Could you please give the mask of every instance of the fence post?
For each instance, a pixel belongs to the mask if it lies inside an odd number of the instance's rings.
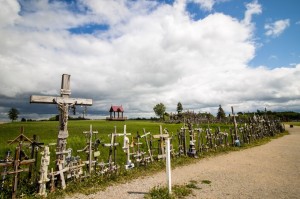
[[[166,141],[166,166],[167,182],[169,194],[173,193],[172,192],[171,183],[171,164],[170,149],[170,138],[167,138]]]

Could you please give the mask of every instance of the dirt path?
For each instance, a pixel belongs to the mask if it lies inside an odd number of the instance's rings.
[[[300,198],[300,127],[287,128],[291,134],[272,141],[264,145],[241,151],[231,153],[201,160],[197,163],[172,170],[172,184],[184,184],[192,180],[198,181],[198,186],[202,189],[193,189],[194,195],[188,198]],[[153,187],[159,185],[164,185],[166,182],[166,176],[164,171],[149,177],[140,178],[127,183],[110,187],[105,190],[92,195],[87,196],[79,194],[71,197],[80,199],[91,198],[143,198],[146,193]],[[212,184],[201,184],[202,180],[209,180]]]

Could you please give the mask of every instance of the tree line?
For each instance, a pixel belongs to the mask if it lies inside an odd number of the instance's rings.
[[[166,112],[166,106],[162,103],[157,104],[153,107],[154,113],[158,116],[160,120],[164,120],[164,121],[175,118],[182,118],[187,115],[190,116],[202,118],[206,118],[208,120],[213,120],[221,122],[226,122],[231,116],[231,114],[226,115],[226,114],[221,105],[219,105],[218,111],[216,116],[215,116],[210,113],[200,113],[188,112],[190,111],[183,112],[183,107],[181,102],[179,102],[178,101],[176,111],[178,112],[175,114],[171,114]],[[275,112],[271,111],[264,109],[266,110],[258,110],[255,112],[238,112],[236,116],[240,118],[241,119],[246,120],[255,115],[258,116],[264,116],[270,119],[277,119],[284,122],[296,121],[300,121],[300,113],[295,112],[291,111]]]
[[[209,120],[214,120],[222,122],[226,120],[229,116],[230,119],[230,115],[229,113],[228,117],[220,104],[218,110],[216,117],[210,113],[196,113],[187,111],[183,112],[183,106],[181,102],[178,102],[177,105],[176,109],[177,113],[174,114],[166,112],[166,107],[163,103],[159,103],[154,106],[153,108],[155,115],[159,117],[159,119],[164,121],[172,119],[180,119],[185,117],[186,116],[192,116],[201,118],[205,118]],[[239,112],[237,113],[238,117],[245,119],[252,117],[255,115],[260,116],[265,116],[271,119],[279,119],[284,122],[296,121],[300,121],[300,113],[291,111],[277,112],[270,111],[265,109],[266,110],[258,110],[255,112]],[[17,120],[19,116],[20,113],[18,109],[14,107],[12,107],[8,112],[8,116],[9,118],[12,122]],[[48,119],[51,120],[58,120],[58,115],[54,116],[55,117]],[[79,118],[69,118],[72,119],[87,119],[85,118],[77,117]],[[24,118],[22,118],[21,121],[31,121]],[[156,118],[150,118],[153,120]]]

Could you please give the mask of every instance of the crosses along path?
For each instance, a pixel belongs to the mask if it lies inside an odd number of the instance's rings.
[[[172,171],[172,184],[178,184],[183,185],[188,183],[192,180],[197,182],[197,186],[201,189],[193,189],[193,194],[186,198],[272,198],[300,198],[300,127],[294,126],[294,128],[286,127],[290,134],[272,141],[264,145],[213,157],[202,159],[197,163],[177,168]],[[166,184],[166,176],[165,172],[160,172],[154,175],[139,178],[126,183],[109,187],[105,190],[88,196],[80,194],[73,195],[71,198],[85,199],[86,198],[143,198],[145,193],[155,186]],[[202,180],[209,180],[211,184],[202,184]]]

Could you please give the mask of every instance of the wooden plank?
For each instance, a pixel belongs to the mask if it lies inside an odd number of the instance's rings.
[[[13,162],[1,162],[0,165],[0,167],[6,167],[14,165],[13,164]]]
[[[62,77],[61,89],[66,91],[70,91],[70,76],[72,75],[67,74],[63,74]],[[69,94],[67,93],[62,93],[65,94]]]
[[[30,103],[36,103],[49,104],[53,104],[62,103],[71,104],[75,103],[75,105],[86,105],[91,106],[93,104],[92,99],[73,98],[71,98],[56,97],[50,96],[44,96],[32,95],[30,99]]]
[[[160,134],[156,135],[153,135],[153,138],[157,139],[160,138],[167,138],[170,136],[167,134]]]
[[[35,162],[35,159],[30,159],[28,160],[21,160],[23,161],[19,162],[19,165],[25,165],[30,164]]]

